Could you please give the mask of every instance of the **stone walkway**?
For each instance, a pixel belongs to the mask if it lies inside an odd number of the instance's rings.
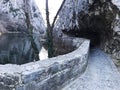
[[[66,86],[61,90],[120,90],[120,74],[117,70],[117,69],[112,61],[105,53],[98,49],[95,49],[91,51],[90,58],[89,56],[88,66],[85,73],[81,76],[75,80],[70,83],[70,84]]]

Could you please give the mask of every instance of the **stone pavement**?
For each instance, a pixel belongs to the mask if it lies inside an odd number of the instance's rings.
[[[79,77],[75,80],[71,82],[62,89],[63,90],[120,90],[120,74],[117,70],[117,69],[114,64],[113,62],[105,53],[98,49],[93,49],[90,53],[89,61],[88,62],[88,66],[85,73],[83,75]]]

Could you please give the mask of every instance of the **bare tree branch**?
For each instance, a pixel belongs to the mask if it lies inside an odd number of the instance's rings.
[[[54,18],[52,25],[50,23],[49,13],[49,9],[48,0],[46,0],[46,14],[47,28],[47,38],[48,52],[48,57],[53,57],[54,55],[53,42],[53,33],[52,35],[53,31],[54,25],[57,18],[59,14],[59,13],[61,10],[66,0],[63,0],[62,4],[61,5]]]
[[[24,11],[26,19],[25,19],[28,31],[28,37],[30,38],[31,44],[32,47],[34,52],[35,58],[34,58],[36,61],[39,60],[39,51],[33,37],[33,27],[30,20],[31,14],[30,13],[29,4],[29,0],[24,0]]]
[[[61,10],[63,6],[66,1],[67,0],[63,0],[63,2],[62,3],[55,16],[51,27],[53,28],[56,20],[59,14],[59,13]]]
[[[53,42],[52,29],[50,24],[49,15],[49,9],[48,0],[46,0],[46,14],[47,28],[47,38],[48,52],[48,57],[53,57]]]
[[[47,26],[51,27],[49,26],[52,26],[50,24],[49,13],[49,9],[48,0],[46,0],[46,16]]]

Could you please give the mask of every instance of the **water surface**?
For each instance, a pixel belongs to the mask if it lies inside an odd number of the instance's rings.
[[[0,64],[10,64],[8,63],[17,64],[22,64],[30,62],[33,62],[36,58],[36,57],[38,58],[40,50],[41,50],[42,44],[41,44],[39,35],[35,34],[34,33],[34,38],[32,39],[27,35],[19,33],[14,33],[10,34],[4,34],[0,35]]]

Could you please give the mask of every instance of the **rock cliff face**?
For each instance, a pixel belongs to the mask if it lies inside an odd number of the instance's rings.
[[[35,0],[0,0],[0,64],[12,63],[15,64],[21,64],[30,62],[34,60],[38,60],[39,58],[39,56],[38,55],[41,49],[41,43],[40,38],[45,35],[45,27],[44,22],[42,18],[41,14],[34,1]]]
[[[28,32],[27,28],[26,17],[28,17],[24,14],[27,13],[28,13],[30,18],[29,17],[29,21],[30,21],[33,28],[33,32],[36,33],[44,34],[45,33],[45,29],[44,22],[38,8],[37,7],[34,1],[35,0],[4,0],[0,0],[0,28],[1,26],[0,31],[2,33],[9,32],[13,31],[11,32],[15,31],[14,32],[18,31],[23,32]],[[29,10],[27,12],[25,9],[26,6]],[[28,2],[25,6],[25,3],[26,1]]]
[[[82,11],[87,14],[88,12],[88,1],[86,0],[66,0],[66,1],[60,13],[59,12],[59,17],[56,23],[54,31],[60,31],[58,34],[62,34],[60,32],[62,31],[59,30],[64,30],[68,31],[71,30],[75,30],[73,29],[78,27],[78,22],[79,24],[78,20],[78,16],[79,12],[83,12]]]
[[[63,32],[64,33],[74,36],[76,36],[90,39],[91,41],[91,47],[99,46],[105,51],[113,55],[116,59],[120,59],[120,14],[119,3],[117,3],[117,0],[66,0],[66,2],[63,8],[59,14],[59,17],[54,28],[54,32],[53,35],[57,37],[62,37]]]

